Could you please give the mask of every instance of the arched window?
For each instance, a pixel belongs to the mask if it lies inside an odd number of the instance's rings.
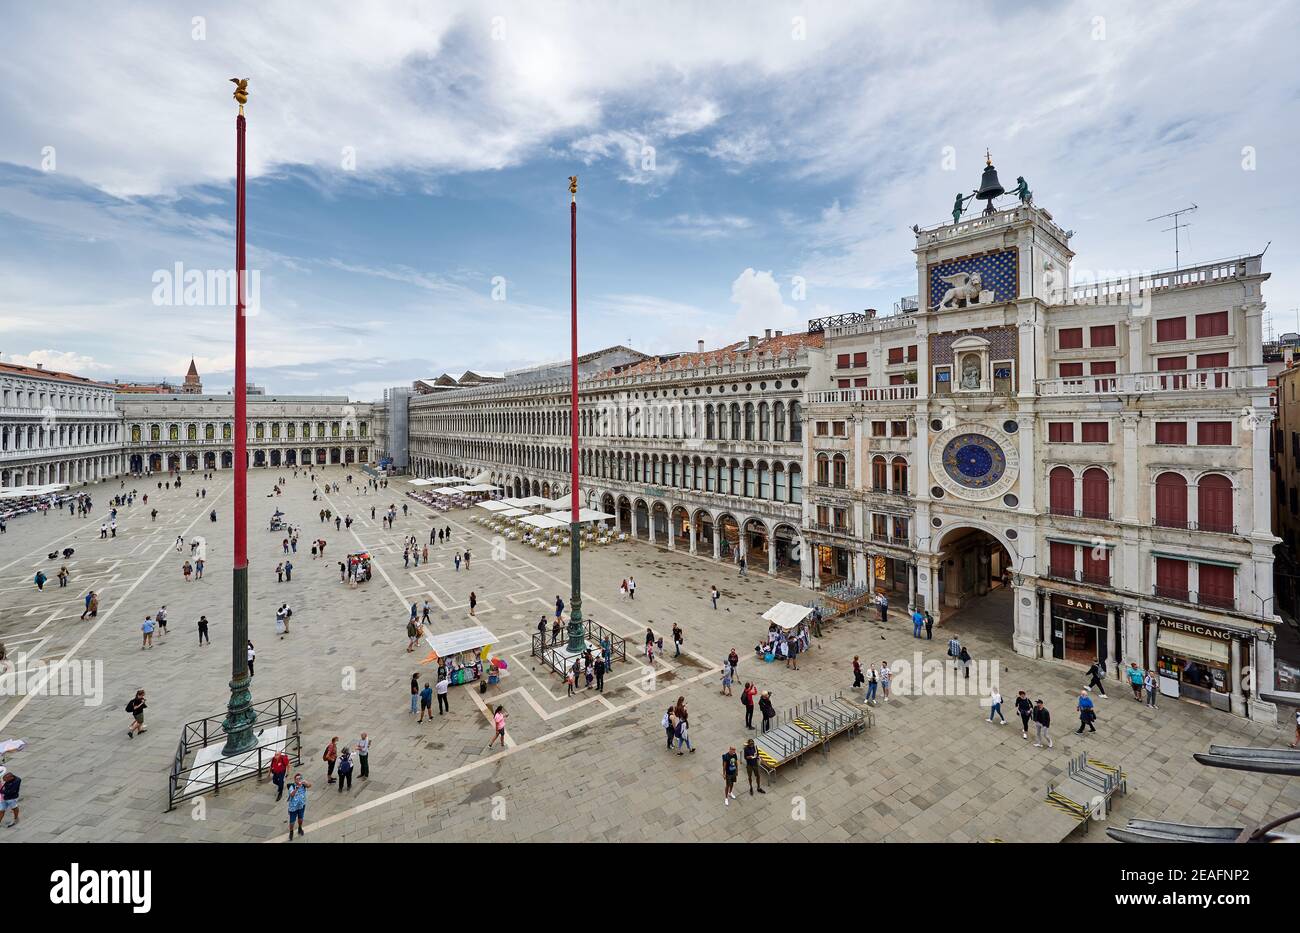
[[[794,442],[802,442],[802,414],[800,402],[792,402],[790,405],[790,440]]]
[[[168,430],[169,441],[178,441],[180,436],[179,426],[175,424],[170,424]]]
[[[1082,478],[1082,513],[1085,518],[1110,519],[1110,482],[1108,474],[1102,469],[1094,467],[1084,471]]]
[[[744,407],[745,431],[744,440],[755,440],[755,412],[753,403],[746,403]]]
[[[743,465],[744,483],[744,495],[753,498],[756,494],[756,472],[753,462],[746,460]]]
[[[1222,474],[1209,474],[1200,478],[1197,485],[1198,493],[1198,506],[1197,521],[1199,530],[1226,533],[1233,533],[1233,488],[1230,480]]]
[[[741,420],[741,409],[738,403],[734,403],[730,406],[731,422],[731,431],[730,436],[733,440],[742,438]]]
[[[155,424],[150,426],[150,440],[156,442],[161,440],[161,430],[160,426]]]
[[[895,457],[891,462],[891,479],[894,493],[902,495],[908,495],[908,463],[904,457]]]
[[[232,439],[232,425],[229,423],[224,423],[222,431],[223,440],[228,441]]]
[[[777,463],[773,465],[773,498],[777,501],[783,502],[788,501],[786,477],[782,464]]]
[[[704,461],[704,490],[711,492],[715,490],[715,469],[713,460],[710,458]]]
[[[141,430],[139,425],[133,425],[131,431],[131,437],[132,443],[140,443],[141,439]]]
[[[774,407],[774,440],[779,441],[784,441],[786,436],[786,408],[783,402],[777,402]]]
[[[1066,515],[1072,515],[1074,511],[1074,475],[1072,470],[1063,466],[1058,466],[1049,473],[1049,506],[1051,514]]]
[[[875,456],[872,461],[872,490],[882,492],[887,490],[887,462],[883,456]]]
[[[189,424],[187,427],[187,441],[197,441],[198,437],[198,430],[196,424]]]
[[[1165,527],[1186,528],[1188,519],[1187,496],[1187,484],[1185,479],[1180,473],[1166,472],[1159,475],[1156,480],[1155,497],[1155,524]]]
[[[205,425],[204,436],[206,441],[211,441],[215,440],[215,424],[209,423]]]
[[[766,441],[770,439],[769,421],[770,413],[769,405],[765,402],[761,402],[758,408],[758,420],[759,440]]]
[[[840,488],[844,488],[847,484],[847,462],[844,454],[835,454],[832,464],[832,477],[833,485]]]
[[[829,485],[829,458],[825,453],[817,455],[816,464],[816,482],[820,485]]]
[[[789,501],[794,504],[798,504],[802,502],[802,476],[801,467],[797,464],[790,464],[789,471],[790,497]]]

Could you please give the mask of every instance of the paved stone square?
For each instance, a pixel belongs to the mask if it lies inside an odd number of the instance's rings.
[[[1099,703],[1098,734],[1078,738],[1073,703],[1084,677],[1071,667],[1019,657],[1010,650],[1008,610],[995,595],[936,629],[934,641],[912,639],[910,622],[896,610],[887,625],[866,616],[832,626],[794,670],[754,661],[751,648],[767,628],[759,615],[779,599],[805,602],[811,593],[757,572],[740,579],[733,566],[631,542],[583,551],[584,614],[629,638],[629,660],[607,679],[605,692],[566,697],[564,685],[529,658],[529,638],[559,593],[568,603],[568,560],[494,539],[464,511],[437,516],[406,498],[403,480],[368,496],[349,486],[312,501],[312,481],[291,471],[284,496],[268,498],[276,470],[250,474],[250,632],[257,649],[255,700],[296,691],[303,717],[303,771],[314,784],[305,840],[479,840],[1056,841],[1075,824],[1043,801],[1045,787],[1079,750],[1124,767],[1130,788],[1112,816],[1239,824],[1300,807],[1297,781],[1201,768],[1189,756],[1212,743],[1278,745],[1290,732],[1174,700],[1147,711],[1118,682]],[[103,663],[104,701],[88,707],[80,696],[0,697],[0,738],[25,738],[31,745],[5,763],[23,777],[23,823],[6,840],[279,841],[286,817],[269,783],[247,782],[166,813],[167,777],[184,722],[224,712],[229,672],[231,476],[219,472],[211,482],[187,473],[181,490],[157,490],[156,479],[126,481],[151,499],[119,511],[117,538],[100,541],[97,531],[117,482],[94,486],[96,513],[89,522],[58,513],[17,518],[0,539],[0,637],[19,664],[68,656]],[[970,696],[900,696],[873,709],[874,726],[778,773],[762,797],[747,795],[723,807],[720,754],[746,740],[739,686],[754,678],[781,709],[850,687],[850,660],[942,659],[949,631],[957,631],[976,659],[997,659],[1008,707],[1018,688],[1045,699],[1053,714],[1056,750],[1034,749],[1017,727],[987,724],[988,710]],[[435,605],[435,632],[482,624],[497,636],[511,673],[481,698],[476,687],[451,688],[451,714],[419,726],[409,714],[408,682],[425,652],[405,652],[408,607],[427,598]],[[331,735],[353,743],[362,730],[371,734],[371,778],[342,795],[326,784],[320,754]],[[680,694],[688,700],[696,754],[679,757],[664,750],[660,715]],[[283,535],[266,530],[275,506],[303,529],[291,583],[275,582]],[[647,626],[666,637],[674,620],[686,630],[683,656],[656,658],[653,672],[637,652]],[[337,560],[361,545],[375,553],[375,579],[355,590],[339,583]],[[431,545],[428,565],[403,567],[400,541],[450,524],[451,544]],[[206,579],[185,583],[176,536],[207,538]],[[148,732],[128,740],[123,706],[139,686],[149,691]],[[165,603],[171,632],[142,651],[140,621]],[[510,712],[507,748],[489,750],[489,707],[501,704]],[[732,646],[742,655],[734,697],[719,696],[719,665]],[[69,588],[59,590],[48,551],[74,546]],[[274,634],[274,609],[285,600],[295,609],[289,636]],[[87,586],[102,593],[98,619],[79,620]],[[320,508],[354,516],[351,531],[320,523]],[[198,647],[195,621],[201,612],[211,620],[212,646]],[[369,515],[396,502],[400,517],[390,531]],[[638,581],[636,600],[620,599],[617,583],[630,572]],[[327,541],[325,559],[312,560],[307,542],[318,535]],[[451,554],[469,547],[472,567],[455,571]],[[331,466],[318,475],[343,486],[345,469]],[[52,578],[41,593],[31,581],[38,567]],[[711,583],[724,594],[716,612],[707,599]],[[468,618],[469,591],[477,595],[476,619]],[[1098,829],[1071,839],[1105,840]]]

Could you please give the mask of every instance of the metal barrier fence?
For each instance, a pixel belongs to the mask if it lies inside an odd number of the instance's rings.
[[[219,794],[221,787],[263,775],[278,747],[283,747],[295,767],[302,765],[300,723],[296,694],[289,694],[253,704],[259,736],[268,728],[287,725],[288,729],[283,739],[258,745],[238,757],[238,765],[219,759],[200,766],[184,765],[189,753],[226,739],[222,724],[225,714],[185,723],[168,777],[168,811],[173,810],[178,802],[211,793]]]
[[[573,657],[558,651],[558,646],[567,645],[567,627],[561,631],[560,641],[548,643],[545,635],[538,633],[531,636],[531,655],[539,659],[556,674],[562,677],[566,676]],[[626,639],[592,620],[583,620],[584,635],[587,640],[598,644],[606,638],[610,641],[611,661],[627,661]]]

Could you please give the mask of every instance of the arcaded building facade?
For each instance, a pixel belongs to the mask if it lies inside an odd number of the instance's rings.
[[[120,473],[122,466],[122,440],[120,418],[114,404],[114,387],[76,375],[33,367],[0,363],[0,488],[61,483],[70,485],[96,481]]]

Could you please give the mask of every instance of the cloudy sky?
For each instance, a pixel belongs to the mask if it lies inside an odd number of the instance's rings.
[[[811,317],[872,307],[885,311],[917,289],[909,226],[943,221],[956,193],[976,186],[987,146],[1005,184],[1024,174],[1038,202],[1075,233],[1076,275],[1172,267],[1174,235],[1146,218],[1197,203],[1183,242],[1183,264],[1268,250],[1266,295],[1275,330],[1300,330],[1300,186],[1297,181],[1300,5],[1284,2],[815,3],[382,3],[313,1],[266,4],[28,4],[7,7],[0,59],[0,360],[44,364],[99,378],[180,378],[193,355],[210,391],[230,386],[232,311],[213,293],[190,305],[170,286],[178,271],[219,271],[233,266],[234,76],[250,77],[248,231],[259,302],[250,326],[250,376],[273,391],[378,397],[383,387],[448,370],[502,370],[565,357],[568,349],[568,174],[580,174],[580,298],[583,351],[621,342],[652,353],[727,342],[767,328],[798,329]]]

